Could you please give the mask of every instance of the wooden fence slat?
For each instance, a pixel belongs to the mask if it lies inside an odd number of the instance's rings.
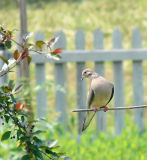
[[[96,129],[98,133],[101,131],[106,131],[106,113],[104,112],[98,112],[96,116]],[[97,29],[94,33],[94,49],[104,49],[104,45],[103,43],[104,39],[103,32],[102,34],[101,30]],[[100,62],[95,62],[95,71],[101,75],[104,76],[104,62],[102,61]]]
[[[41,90],[37,92],[36,98],[37,112],[37,116],[40,118],[47,115],[47,96],[46,89],[45,88],[41,89]],[[45,64],[43,63],[36,63],[36,83],[37,85],[41,85],[41,84],[45,83]],[[38,31],[36,34],[35,39],[35,41],[40,40],[44,40],[44,36],[42,32]]]
[[[56,99],[55,101],[56,111],[60,113],[60,115],[58,119],[58,121],[63,123],[67,123],[67,119],[68,119],[67,115],[66,106],[66,88],[67,78],[66,76],[67,68],[65,63],[55,63],[54,71],[55,75],[55,84],[56,86],[60,85],[63,89],[64,87],[65,92],[56,89],[55,92]],[[58,32],[54,35],[60,37],[58,41],[55,46],[55,48],[62,48],[66,49],[66,37],[64,33],[62,32]]]
[[[117,61],[119,62],[113,62],[114,72],[114,102],[116,107],[119,106],[124,106],[124,81],[123,68],[122,61]],[[120,135],[124,126],[124,118],[125,112],[123,111],[115,111],[115,135]],[[122,47],[122,35],[119,29],[115,29],[113,33],[113,48],[121,49]]]
[[[79,62],[77,63],[76,64],[76,75],[77,81],[76,79],[77,83],[77,108],[85,108],[86,106],[86,82],[85,80],[81,81],[81,74],[83,70],[84,68],[85,70],[85,62]],[[85,37],[83,31],[79,29],[76,34],[75,41],[76,49],[85,49]],[[78,130],[80,134],[81,132],[82,126],[85,114],[85,113],[80,112],[82,113],[78,113]],[[84,54],[83,55],[84,57]]]
[[[144,93],[143,88],[143,74],[142,61],[138,60],[138,61],[136,60],[134,61],[133,62],[133,82],[134,98],[134,105],[140,105],[144,103],[143,97]],[[144,130],[144,115],[143,117],[144,109],[142,108],[140,109],[135,109],[134,112],[134,117],[135,115],[134,119],[135,123],[138,127],[139,130],[142,131]],[[137,28],[133,31],[132,38],[132,47],[135,48],[142,48],[142,38],[141,31]]]
[[[134,60],[147,60],[147,49],[132,49],[128,50],[122,49],[114,49],[110,50],[96,50],[90,51],[84,50],[64,51],[63,50],[62,57],[60,61],[57,61],[53,59],[44,57],[44,56],[37,54],[33,52],[31,54],[32,58],[32,62],[36,63],[40,62],[38,63],[59,63],[76,62],[87,62],[94,61],[98,62],[107,61],[117,61]],[[83,55],[84,53],[84,57]]]
[[[4,85],[3,84],[8,82],[8,74],[5,75],[1,77],[0,78],[0,86]],[[4,58],[8,59],[8,56],[7,51],[3,50],[0,50],[1,54],[1,56],[6,57]],[[4,63],[0,58],[0,70],[1,70],[4,64]]]

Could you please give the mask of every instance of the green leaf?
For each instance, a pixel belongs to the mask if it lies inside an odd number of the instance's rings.
[[[30,64],[32,60],[32,57],[30,56],[27,57],[28,64]]]
[[[37,131],[32,133],[33,134],[39,134],[43,132],[44,131],[38,130]]]
[[[18,122],[18,118],[16,117],[12,117],[12,118],[16,124]]]
[[[23,142],[26,141],[29,139],[27,137],[23,136],[19,139]]]
[[[31,120],[27,122],[30,124],[35,123],[36,123],[40,120]]]
[[[39,159],[43,160],[43,158],[42,153],[38,150],[34,150],[32,151],[35,156],[36,157],[41,158]]]
[[[4,93],[6,93],[10,92],[10,88],[7,86],[2,86],[1,88]]]
[[[13,95],[11,93],[11,98],[14,104],[15,102],[16,104],[16,101]]]
[[[36,144],[40,146],[42,143],[42,139],[41,141],[38,137],[34,136],[33,138],[36,143]]]
[[[10,118],[10,116],[6,115],[4,115],[6,123],[8,123]]]
[[[22,131],[19,129],[17,132],[17,141],[19,139],[21,134],[22,134]]]
[[[6,131],[2,136],[1,141],[7,140],[10,136],[11,135],[11,131]]]
[[[21,116],[21,121],[24,122],[25,118],[24,120],[24,116]]]
[[[65,152],[61,152],[57,154],[59,155],[57,156],[61,157],[65,156],[66,153]]]
[[[29,155],[25,155],[20,159],[23,160],[30,160],[30,156]]]
[[[50,150],[51,149],[47,146],[43,145],[38,148],[45,150],[46,148],[46,150]]]
[[[8,60],[6,59],[2,56],[0,56],[0,57],[8,66]]]
[[[55,157],[59,157],[57,153],[47,149],[45,151],[46,153],[51,155]]]
[[[14,82],[14,80],[10,80],[8,86],[9,88],[13,89],[15,85]]]
[[[39,40],[38,42],[37,40],[35,44],[39,50],[42,51],[43,47],[43,45],[46,43],[43,41]]]
[[[8,49],[10,49],[12,45],[11,46],[11,41],[7,41],[6,40],[5,45]]]

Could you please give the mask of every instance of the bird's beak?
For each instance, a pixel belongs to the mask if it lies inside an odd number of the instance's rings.
[[[81,76],[81,80],[85,79],[84,78],[84,76]]]

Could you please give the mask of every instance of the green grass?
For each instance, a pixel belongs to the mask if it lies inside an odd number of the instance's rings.
[[[111,0],[113,1],[105,0],[102,1],[98,0],[84,0],[83,3],[73,3],[69,1],[56,0],[54,1],[48,1],[44,0],[38,1],[28,3],[27,11],[28,17],[28,31],[35,31],[40,30],[44,32],[46,38],[49,39],[55,31],[60,30],[64,30],[67,35],[68,44],[67,49],[74,49],[74,37],[76,30],[80,28],[83,29],[86,34],[87,39],[86,40],[86,49],[92,49],[93,33],[95,29],[100,28],[104,32],[105,40],[105,48],[112,48],[111,40],[111,36],[114,29],[118,27],[122,32],[124,36],[124,48],[132,47],[130,42],[132,30],[136,27],[138,27],[142,30],[144,39],[147,33],[146,29],[147,25],[146,5],[142,1],[134,0],[129,1],[127,0],[121,1],[123,0]],[[1,10],[0,18],[0,22],[4,24],[10,28],[19,28],[19,14],[18,8],[14,0],[13,1],[7,0],[2,0],[0,4],[1,4],[0,10]],[[145,48],[147,45],[147,43],[145,40],[143,44]]]
[[[144,134],[139,133],[139,132],[135,126],[131,123],[129,117],[126,121],[127,126],[123,131],[123,133],[119,136],[115,136],[110,132],[109,132],[105,135],[102,131],[99,135],[97,134],[93,134],[94,130],[94,128],[90,130],[89,129],[80,136],[71,128],[74,128],[74,124],[70,126],[69,131],[65,131],[65,129],[59,125],[52,125],[51,123],[47,122],[48,123],[44,123],[43,122],[42,127],[47,131],[40,134],[41,138],[46,140],[46,142],[50,140],[57,139],[58,139],[58,145],[61,147],[57,149],[59,150],[57,151],[65,152],[67,157],[68,156],[73,160],[97,160],[95,159],[104,160],[102,159],[113,160],[115,159],[120,160],[146,160],[147,154],[147,149],[146,151],[147,145],[147,132],[144,132]],[[23,152],[17,147],[16,147],[19,143],[14,140],[6,140],[8,141],[1,142],[0,158],[4,159],[2,160],[7,160],[11,159],[15,160],[20,158],[21,157]],[[46,158],[43,159],[46,160]]]

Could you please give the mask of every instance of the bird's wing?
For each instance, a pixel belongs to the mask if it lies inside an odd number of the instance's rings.
[[[113,97],[114,93],[114,86],[113,86],[110,98],[106,104],[106,105],[110,102]]]
[[[87,104],[89,109],[91,105],[94,98],[94,91],[90,88],[87,99]]]

